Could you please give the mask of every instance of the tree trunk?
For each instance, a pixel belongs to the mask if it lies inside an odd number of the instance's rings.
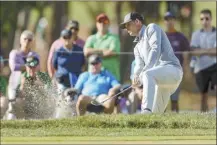
[[[69,10],[67,10],[68,8],[68,4],[67,6],[68,2],[66,1],[57,1],[53,2],[53,17],[52,22],[53,20],[52,35],[52,42],[59,38],[60,37],[60,33],[61,31],[64,27],[65,26],[62,26],[66,24],[63,24],[62,19],[63,21],[63,16],[67,14],[65,13]]]

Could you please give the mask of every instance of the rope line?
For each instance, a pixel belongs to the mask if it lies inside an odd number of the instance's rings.
[[[116,55],[133,55],[134,53],[133,52],[119,52],[119,53],[116,53]],[[192,53],[190,51],[176,51],[176,52],[174,52],[175,54],[189,54],[189,53]],[[79,52],[78,50],[77,52],[61,52],[61,53],[74,53],[74,54],[83,54],[83,52]],[[5,58],[1,59],[0,61],[6,62],[10,60],[7,58],[4,59]],[[60,52],[60,51],[59,51]]]

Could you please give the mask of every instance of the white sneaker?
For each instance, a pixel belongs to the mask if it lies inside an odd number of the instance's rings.
[[[7,120],[15,120],[16,118],[16,116],[12,113],[8,113],[7,118]]]
[[[148,110],[143,110],[142,109],[141,114],[151,114],[152,112]]]

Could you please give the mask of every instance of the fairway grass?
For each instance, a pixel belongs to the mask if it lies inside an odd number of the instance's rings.
[[[163,144],[161,143],[168,144],[175,144],[173,143],[180,144],[215,144],[216,142],[216,137],[214,136],[137,136],[107,137],[97,137],[89,136],[77,137],[59,136],[56,136],[52,137],[4,137],[1,139],[1,143],[4,144],[28,144],[32,143],[39,144],[53,144],[51,143],[60,144],[142,144],[146,143],[151,144]]]
[[[89,115],[81,117],[76,117],[68,119],[50,120],[25,120],[5,121],[1,121],[1,143],[17,143],[21,144],[28,143],[56,143],[60,144],[64,143],[87,144],[119,144],[124,144],[161,143],[170,144],[174,143],[183,144],[188,144],[192,143],[201,144],[215,144],[216,140],[216,114],[167,114],[162,115],[158,114],[148,115]]]

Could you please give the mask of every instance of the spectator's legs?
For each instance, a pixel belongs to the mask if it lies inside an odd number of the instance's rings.
[[[195,74],[196,82],[200,92],[201,98],[201,112],[205,112],[208,111],[208,93],[210,81],[210,74],[206,71],[208,70],[205,70],[201,71]]]
[[[114,109],[113,113],[116,114],[121,113],[121,108],[119,104],[117,104],[114,108]]]
[[[117,97],[113,98],[105,102],[103,105],[105,107],[104,112],[105,113],[106,113],[110,114],[114,112],[114,108],[119,109],[117,108],[120,107],[119,104],[115,107],[115,102],[117,98],[115,98]],[[116,91],[118,90],[110,90],[108,94],[108,97],[110,97],[114,96],[117,92]],[[116,113],[118,113],[118,110],[117,111]],[[107,98],[106,95],[105,98]]]
[[[138,96],[135,91],[133,91],[129,94],[127,102],[128,113],[130,114],[132,114],[136,113],[139,103],[138,105],[139,101],[140,103]]]
[[[201,112],[207,112],[208,110],[208,94],[206,93],[201,93],[201,99],[202,97],[201,102]]]
[[[171,109],[173,112],[177,112],[178,114],[179,110],[179,107],[178,102],[180,91],[180,87],[178,87],[175,92],[171,95]]]
[[[0,96],[0,104],[1,116],[0,114],[1,119],[2,119],[8,107],[8,99],[4,96]]]
[[[16,119],[15,109],[16,99],[16,89],[10,88],[9,86],[8,91],[9,103],[8,103],[7,118],[5,118],[9,120]]]
[[[178,100],[171,100],[171,109],[173,112],[177,112],[178,114],[179,110],[179,107]]]
[[[76,104],[76,111],[78,116],[84,115],[86,113],[86,109],[88,104],[91,103],[91,99],[92,101],[91,97],[87,96],[80,95]]]
[[[62,118],[64,115],[65,109],[64,111],[65,107],[65,103],[63,99],[63,93],[65,89],[67,89],[63,84],[57,83],[56,86],[57,84],[57,88],[58,96],[56,100],[56,107],[55,114],[55,118]]]
[[[103,103],[103,105],[105,108],[104,109],[104,113],[110,114],[113,113],[115,105],[115,99],[117,98],[113,98]],[[108,98],[114,95],[116,93],[111,93],[109,96],[104,94],[101,95],[97,97],[97,101],[100,102],[103,100]]]

